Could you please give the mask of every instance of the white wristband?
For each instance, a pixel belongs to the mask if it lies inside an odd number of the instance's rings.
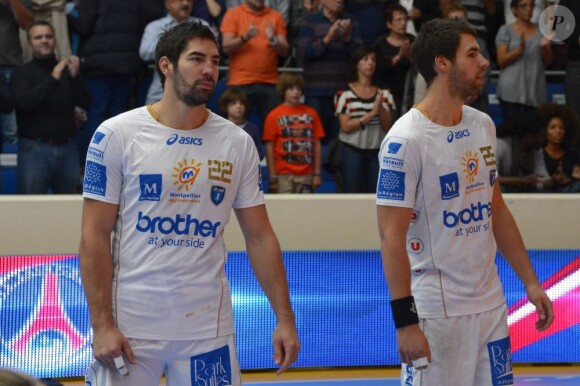
[[[417,360],[413,360],[412,363],[413,367],[416,369],[426,368],[428,365],[428,361],[426,357],[421,357],[423,358],[418,358]]]

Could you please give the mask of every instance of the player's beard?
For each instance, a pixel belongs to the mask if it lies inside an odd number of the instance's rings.
[[[211,97],[215,89],[215,84],[215,82],[210,78],[202,78],[197,80],[191,85],[187,84],[178,69],[174,74],[172,81],[175,92],[178,99],[188,106],[193,107],[205,104]],[[211,90],[202,89],[197,87],[200,82],[212,82],[214,86]]]
[[[470,81],[464,72],[460,71],[456,65],[453,65],[449,75],[450,94],[453,96],[459,97],[468,103],[472,101],[478,97],[481,93],[483,85],[478,85],[475,80]]]

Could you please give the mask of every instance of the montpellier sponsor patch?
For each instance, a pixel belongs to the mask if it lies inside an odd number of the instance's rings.
[[[162,174],[145,174],[139,176],[140,188],[140,192],[139,201],[160,201],[160,198],[162,190]]]
[[[487,343],[491,370],[491,374],[492,386],[513,385],[513,371],[511,359],[510,341],[508,337],[502,339]]]
[[[107,177],[106,174],[106,166],[92,161],[87,161],[85,171],[83,185],[83,192],[103,196],[107,195],[106,194]]]
[[[405,198],[405,172],[398,171],[385,169],[381,169],[379,179],[377,190],[377,197],[381,199],[387,199],[403,201]]]
[[[212,351],[192,357],[191,358],[191,385],[209,385],[213,386],[232,385],[231,363],[229,349],[227,345]]]
[[[441,200],[449,200],[456,197],[459,197],[459,180],[458,175],[456,172],[445,175],[439,177],[441,190]]]

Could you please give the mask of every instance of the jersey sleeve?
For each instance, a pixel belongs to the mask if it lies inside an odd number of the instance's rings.
[[[111,129],[102,124],[95,132],[90,142],[87,154],[83,184],[83,197],[114,204],[120,204],[121,189],[123,179],[122,172],[122,142],[120,137]]]
[[[235,209],[246,208],[264,204],[263,185],[261,167],[259,157],[255,146],[250,136],[246,134],[241,153],[242,168],[238,190],[232,206]]]
[[[376,199],[377,205],[393,206],[402,207],[413,208],[415,204],[415,199],[421,174],[421,158],[418,144],[411,138],[400,136],[394,134],[386,137],[383,141],[379,154],[379,160],[380,170],[377,184]]]

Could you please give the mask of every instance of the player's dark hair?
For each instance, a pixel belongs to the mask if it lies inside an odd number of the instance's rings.
[[[476,37],[476,31],[468,22],[462,19],[434,19],[423,25],[414,42],[412,48],[412,57],[414,64],[419,72],[425,80],[429,87],[437,75],[435,68],[435,57],[442,56],[454,63],[456,57],[456,53],[460,43],[461,34],[470,34]]]
[[[197,21],[178,24],[163,32],[160,36],[155,49],[155,67],[160,77],[161,83],[164,87],[165,77],[159,66],[159,59],[166,56],[176,69],[181,54],[189,42],[193,39],[206,39],[212,41],[218,48],[218,42],[214,34],[209,27]]]

